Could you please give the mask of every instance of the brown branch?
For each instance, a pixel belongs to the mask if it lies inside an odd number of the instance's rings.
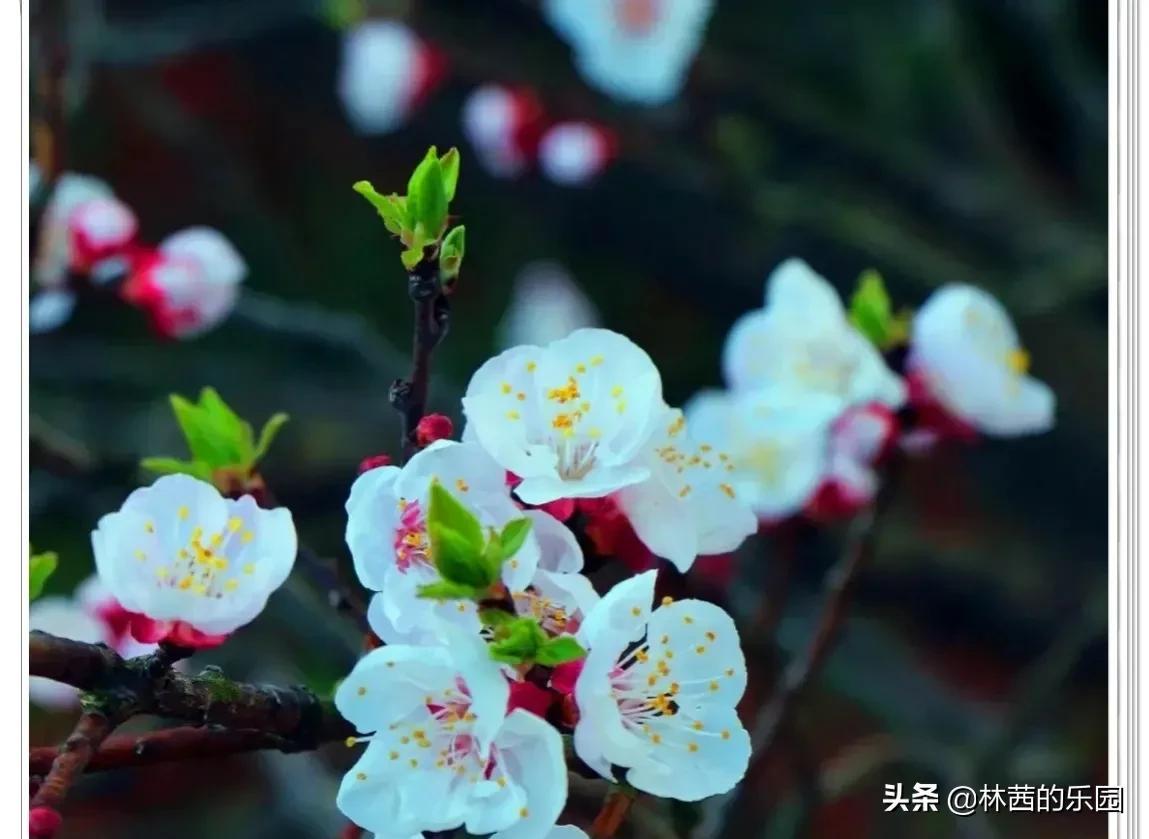
[[[121,715],[94,704],[82,714],[72,733],[59,749],[49,766],[47,774],[30,801],[30,809],[41,808],[58,809],[75,780],[83,774],[90,761],[100,748],[105,739],[123,719]]]
[[[33,31],[38,31],[38,71],[36,75],[36,108],[32,129],[36,161],[46,183],[53,184],[65,167],[65,134],[65,86],[68,64],[67,4],[62,0],[46,0],[39,4],[40,12]]]
[[[289,742],[275,735],[255,730],[237,730],[215,727],[185,726],[141,734],[109,736],[87,763],[86,772],[94,772],[211,757],[219,757],[262,750],[295,751]],[[59,751],[55,746],[32,748],[29,753],[29,771],[31,775],[46,775]]]
[[[43,676],[72,685],[92,694],[119,716],[151,714],[198,724],[211,724],[258,731],[279,737],[296,749],[312,749],[325,742],[340,741],[356,733],[328,701],[323,701],[303,686],[286,687],[240,683],[228,679],[216,668],[208,667],[195,677],[169,670],[157,673],[157,657],[166,654],[162,651],[127,661],[103,645],[85,644],[34,631],[29,634],[30,675]]]
[[[839,563],[827,574],[823,607],[817,625],[804,654],[794,659],[786,669],[776,696],[757,716],[752,732],[753,754],[745,777],[731,809],[732,821],[737,824],[739,812],[751,805],[751,792],[773,753],[787,740],[785,732],[794,709],[801,697],[817,678],[839,639],[861,571],[872,560],[881,524],[893,498],[901,468],[901,460],[896,454],[886,468],[881,487],[873,503],[856,517],[852,524],[845,551]]]
[[[609,792],[593,822],[590,831],[591,839],[612,839],[623,824],[635,800],[635,793],[631,790],[620,788],[614,788]]]
[[[400,414],[402,421],[401,447],[403,460],[407,460],[418,450],[417,427],[426,412],[432,356],[434,350],[445,335],[449,325],[449,306],[439,275],[437,250],[429,247],[422,259],[408,277],[408,294],[414,304],[414,319],[411,375],[409,379],[398,379],[392,384],[389,394],[389,401]]]

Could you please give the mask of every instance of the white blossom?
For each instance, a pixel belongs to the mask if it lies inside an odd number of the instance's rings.
[[[745,314],[733,327],[724,347],[723,364],[728,385],[736,390],[775,386],[801,393],[822,394],[837,398],[842,408],[876,402],[895,408],[905,403],[906,385],[888,368],[877,349],[849,321],[835,289],[801,260],[792,258],[781,264],[768,279],[765,308]]]
[[[922,377],[932,397],[957,418],[990,435],[1009,437],[1046,431],[1053,426],[1056,398],[1048,386],[1028,375],[1029,357],[1021,345],[1015,327],[1003,306],[985,291],[966,285],[949,285],[940,289],[930,297],[914,317],[908,368],[912,374]]]
[[[373,651],[360,661],[336,692],[336,707],[364,736],[368,748],[345,776],[336,801],[344,815],[382,839],[406,839],[423,831],[446,831],[462,826],[471,834],[494,833],[497,839],[545,839],[555,825],[567,798],[567,776],[561,738],[556,728],[521,708],[506,714],[510,691],[501,666],[491,659],[484,643],[476,636],[447,634],[444,646],[389,645]]]
[[[239,287],[247,273],[246,263],[230,242],[219,231],[204,227],[193,227],[169,236],[150,259],[144,259],[133,272],[124,289],[125,298],[149,310],[157,330],[166,336],[181,338],[194,337],[214,327],[230,314],[238,296]]]
[[[584,619],[598,603],[600,599],[589,579],[581,574],[584,562],[583,553],[573,533],[554,517],[541,510],[529,510],[526,514],[533,522],[532,532],[539,545],[540,561],[528,588],[510,591],[516,612],[521,615],[534,617],[545,630],[552,635],[573,634],[577,633]]]
[[[600,497],[650,477],[650,468],[635,461],[653,432],[663,406],[660,375],[647,354],[627,338],[605,329],[581,329],[544,347],[527,345],[512,348],[486,362],[472,377],[463,401],[468,427],[464,438],[478,441],[501,467],[523,479],[515,491],[526,504],[543,504],[561,498]]]
[[[426,525],[431,484],[436,480],[478,517],[483,526],[501,530],[507,523],[524,515],[512,499],[502,470],[480,446],[442,439],[416,454],[404,467],[384,466],[364,472],[354,483],[346,506],[348,517],[346,536],[358,577],[365,587],[378,593],[371,600],[368,617],[374,631],[388,643],[424,643],[436,640],[443,625],[453,625],[478,633],[479,627],[476,603],[464,600],[437,601],[418,597],[419,587],[442,580],[432,561]],[[530,584],[540,560],[539,534],[532,531],[517,553],[502,564],[502,581],[510,591],[522,591]]]
[[[402,126],[430,82],[431,62],[429,52],[418,37],[405,25],[393,21],[371,20],[359,24],[344,34],[342,59],[337,84],[338,94],[353,126],[358,133],[368,135],[388,133]]]
[[[618,100],[651,105],[667,102],[677,95],[702,41],[705,28],[713,7],[713,0],[544,0],[543,11],[550,23],[571,46],[577,67],[587,82]]]
[[[599,319],[598,312],[569,274],[561,265],[551,262],[538,262],[526,266],[517,277],[511,295],[511,302],[498,328],[503,348],[524,344],[543,345],[565,337],[577,329],[597,326]]]
[[[30,299],[28,306],[28,325],[30,334],[39,334],[52,331],[60,327],[69,320],[75,308],[76,302],[75,294],[68,290],[48,288],[38,292]]]
[[[296,532],[288,509],[262,510],[249,495],[236,500],[224,499],[212,485],[185,475],[170,475],[132,493],[118,512],[104,516],[91,536],[98,574],[114,598],[126,609],[160,623],[183,624],[209,636],[225,635],[250,622],[262,611],[270,594],[286,580],[296,558]]]
[[[652,611],[655,577],[653,570],[617,584],[600,602],[581,629],[580,638],[590,650],[574,690],[580,716],[574,734],[574,748],[581,759],[606,778],[613,780],[611,764],[626,768],[626,781],[640,790],[662,797],[694,801],[731,790],[745,774],[750,756],[750,740],[734,709],[746,686],[747,673],[737,631],[729,615],[715,605],[698,600],[668,601]]]
[[[828,394],[803,392],[774,387],[735,392],[705,391],[695,396],[686,406],[686,416],[692,432],[701,439],[720,441],[728,460],[723,463],[728,482],[740,497],[762,520],[775,520],[799,512],[817,489],[827,472],[831,427],[841,408],[839,399]]]
[[[41,221],[40,239],[36,252],[35,275],[37,282],[46,288],[57,288],[66,283],[69,270],[87,272],[104,259],[113,257],[132,242],[137,232],[137,221],[131,210],[118,199],[106,183],[96,177],[63,172],[55,182]]]
[[[688,426],[682,411],[664,406],[657,429],[644,451],[643,462],[651,469],[651,477],[644,482],[625,487],[618,492],[615,500],[640,539],[652,552],[669,560],[682,572],[688,571],[697,556],[725,553],[734,550],[757,529],[757,517],[740,495],[731,478],[736,467],[729,454],[720,447],[726,444],[725,438],[716,436],[698,437]]]
[[[575,186],[587,183],[603,171],[612,155],[611,140],[602,128],[587,122],[562,122],[550,127],[541,137],[539,149],[539,165],[544,175],[555,183],[566,186]]]

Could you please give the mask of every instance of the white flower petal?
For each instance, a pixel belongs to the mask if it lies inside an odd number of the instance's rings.
[[[501,764],[510,778],[526,793],[525,813],[521,810],[519,820],[495,835],[499,839],[545,839],[554,826],[566,803],[567,795],[567,772],[562,740],[557,730],[542,719],[522,709],[516,709],[507,716],[496,739]]]
[[[733,708],[709,705],[651,723],[651,731],[659,735],[660,742],[647,758],[627,772],[627,781],[636,788],[657,796],[685,801],[696,801],[731,790],[745,776],[751,752],[750,737],[741,724]]]
[[[603,643],[605,639],[619,637],[623,645],[639,639],[644,631],[651,612],[657,571],[651,570],[626,579],[612,587],[585,620],[578,634],[579,641],[592,648]]]

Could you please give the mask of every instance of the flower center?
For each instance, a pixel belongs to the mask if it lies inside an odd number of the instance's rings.
[[[637,37],[649,35],[658,21],[660,12],[660,0],[616,0],[615,11],[616,20],[619,26],[626,34]]]
[[[514,593],[513,598],[516,611],[520,616],[529,616],[535,618],[543,629],[553,635],[557,635],[565,633],[572,634],[576,632],[581,624],[581,616],[568,611],[564,605],[542,595],[533,589]]]
[[[179,549],[172,563],[156,566],[156,587],[180,589],[194,595],[218,599],[236,590],[240,584],[227,554],[237,541],[246,544],[253,539],[252,531],[243,529],[243,520],[237,516],[229,519],[224,530],[207,535],[201,525],[194,528],[185,547]],[[188,518],[188,507],[180,507],[177,514],[181,522]],[[254,563],[246,563],[241,570],[245,574],[254,574]],[[155,525],[149,521],[144,527],[149,534],[155,532]],[[146,559],[144,552],[137,550],[137,558]]]
[[[794,373],[799,380],[811,388],[836,394],[844,394],[857,367],[857,359],[843,352],[834,344],[824,341],[807,343],[793,366]]]
[[[425,520],[419,503],[400,499],[399,503],[400,515],[400,522],[395,531],[393,546],[395,551],[396,565],[400,572],[406,573],[415,565],[431,566],[429,541],[427,536]]]
[[[1017,348],[1010,351],[1006,354],[1005,361],[1006,365],[1011,372],[1019,376],[1024,375],[1029,372],[1030,364],[1030,355],[1024,348]]]

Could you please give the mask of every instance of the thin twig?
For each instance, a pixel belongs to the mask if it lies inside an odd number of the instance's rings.
[[[437,254],[429,247],[427,253],[408,276],[408,293],[414,305],[414,319],[411,374],[409,379],[399,379],[393,382],[389,394],[390,403],[400,414],[402,421],[401,448],[404,462],[418,450],[417,428],[426,411],[433,351],[445,335],[449,326],[449,303],[443,290],[439,272]]]
[[[105,739],[123,719],[123,715],[94,703],[80,717],[72,733],[62,745],[53,759],[46,775],[30,802],[30,809],[41,807],[57,810],[62,803],[72,785],[84,772],[89,762],[100,748]]]
[[[611,790],[606,797],[599,812],[593,821],[590,832],[591,839],[612,839],[623,824],[635,800],[635,792],[617,787]]]
[[[237,730],[215,727],[183,726],[144,734],[114,735],[107,738],[88,762],[85,769],[87,773],[212,757],[220,757],[262,750],[296,751],[290,743],[275,735],[253,730]],[[49,770],[59,750],[55,747],[36,747],[29,751],[29,771],[31,775],[45,775]]]
[[[840,561],[827,575],[825,583],[825,598],[817,626],[804,654],[793,660],[784,672],[780,686],[772,701],[759,713],[752,731],[752,743],[754,750],[746,776],[730,810],[732,819],[750,804],[750,793],[772,754],[784,739],[784,731],[799,699],[816,679],[835,646],[851,604],[861,570],[871,561],[882,521],[895,492],[901,463],[896,456],[887,466],[881,487],[873,503],[856,517],[852,524],[845,551]]]

